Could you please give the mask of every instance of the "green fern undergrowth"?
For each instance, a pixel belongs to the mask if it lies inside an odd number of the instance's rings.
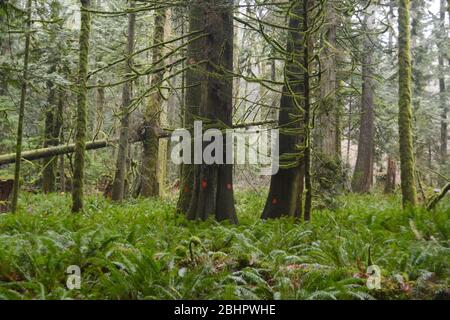
[[[0,215],[0,299],[448,299],[450,295],[449,285],[450,239],[450,200],[444,200],[432,213],[422,209],[402,210],[399,198],[379,195],[346,195],[338,199],[339,206],[333,211],[315,210],[311,223],[298,223],[288,218],[272,221],[261,221],[260,216],[265,199],[260,192],[239,192],[236,197],[240,224],[236,226],[212,221],[190,222],[175,213],[175,199],[142,199],[116,204],[101,198],[91,197],[87,199],[85,213],[76,215],[70,213],[70,197],[66,195],[23,195],[18,213]],[[67,268],[72,265],[80,266],[81,272],[81,289],[68,290],[67,285]],[[377,265],[381,270],[381,289],[370,289],[366,286],[368,265]]]

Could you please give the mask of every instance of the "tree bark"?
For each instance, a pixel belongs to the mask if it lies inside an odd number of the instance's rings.
[[[28,75],[29,53],[30,49],[31,31],[31,10],[32,2],[31,0],[27,0],[26,10],[28,11],[26,16],[27,20],[26,25],[24,64],[22,76],[21,95],[19,107],[19,115],[17,133],[16,149],[15,162],[15,169],[13,187],[12,193],[11,210],[12,212],[16,212],[17,208],[19,190],[20,186],[20,178],[22,145],[23,133],[23,129],[25,108],[25,104],[27,96]]]
[[[374,75],[372,63],[373,53],[373,48],[371,40],[367,38],[370,35],[365,35],[365,39],[363,43],[362,62],[362,90],[361,113],[359,132],[358,149],[357,158],[352,183],[352,188],[354,192],[361,193],[365,193],[369,192],[373,182],[374,154],[374,86],[373,74]],[[367,25],[369,16],[365,15],[363,28],[367,31],[369,29]]]
[[[184,127],[188,128],[192,128],[194,123],[194,118],[199,115],[201,99],[201,84],[205,75],[199,70],[201,66],[196,67],[194,64],[203,60],[203,39],[193,39],[194,35],[188,38],[187,55],[187,59],[193,66],[187,69],[185,73],[185,102],[183,112]],[[193,164],[182,164],[180,175],[180,192],[176,210],[181,214],[187,213],[192,196],[194,181],[194,168]],[[189,32],[191,33],[196,31],[203,30],[204,26],[202,6],[202,1],[192,1],[189,7]]]
[[[0,178],[0,213],[7,212],[9,209],[9,203],[10,197],[14,182],[12,179],[8,180],[1,180]]]
[[[412,79],[410,48],[410,0],[399,0],[399,40],[398,38],[399,50],[398,58],[399,64],[399,115],[398,119],[399,125],[399,138],[400,152],[401,174],[401,184],[403,203],[405,207],[409,205],[416,206],[417,200],[415,182],[415,178],[412,129],[412,100],[411,77]]]
[[[320,93],[321,104],[317,120],[316,131],[316,150],[321,159],[316,166],[320,191],[332,191],[338,188],[341,181],[339,181],[342,174],[340,169],[341,165],[340,132],[339,113],[336,90],[337,90],[336,73],[337,56],[336,51],[337,43],[336,39],[337,19],[333,0],[329,0],[326,8],[327,16],[327,21],[325,35],[326,42],[324,45],[323,55],[321,64],[322,70]]]
[[[54,129],[56,110],[57,109],[56,102],[56,91],[55,84],[50,80],[47,85],[48,92],[47,106],[46,106],[44,130],[44,148],[51,146],[57,145],[57,137],[54,136]],[[54,159],[44,159],[43,163],[42,182],[42,189],[44,193],[48,193],[55,192],[56,180],[55,164]],[[54,73],[56,69],[56,65],[53,65],[50,69],[50,73]]]
[[[395,159],[393,157],[389,156],[387,162],[387,170],[384,193],[388,194],[392,193],[395,191],[396,181],[396,174],[397,168]]]
[[[160,116],[163,100],[161,94],[158,90],[150,97],[144,117],[144,132],[143,149],[141,167],[141,182],[140,195],[144,197],[153,197],[159,195],[158,175],[157,175],[159,147],[159,141],[156,132],[152,129],[160,127]],[[155,27],[153,39],[154,45],[164,42],[164,36],[166,16],[166,9],[163,8],[156,11],[155,22]],[[158,61],[163,57],[163,46],[156,46],[152,52],[152,61],[155,68]],[[153,75],[151,81],[152,85],[159,83],[164,77],[164,70]]]
[[[445,56],[444,47],[443,49],[444,43],[439,44],[439,55],[438,59],[439,69],[439,82],[440,102],[442,111],[441,116],[441,128],[440,151],[440,161],[442,168],[445,168],[447,162],[448,154],[447,146],[448,144],[448,127],[447,122],[448,106],[446,96],[445,72],[444,70],[445,66],[444,62]],[[446,5],[445,0],[440,0],[440,16],[441,30],[445,30],[445,19]],[[445,37],[447,40],[448,41],[447,37]]]
[[[307,23],[305,17],[307,13],[307,0],[297,2],[293,0],[289,23],[287,50],[288,56],[286,60],[285,73],[285,83],[280,103],[279,118],[280,134],[279,139],[280,171],[271,178],[269,193],[262,215],[262,219],[272,219],[284,216],[292,216],[301,219],[302,211],[302,195],[304,187],[305,169],[304,157],[298,147],[305,144],[304,127],[305,95],[307,88],[305,81],[305,75],[307,68],[307,62],[305,66],[308,54],[308,45],[304,38],[303,32]]]
[[[91,2],[91,0],[80,0],[81,4],[81,25],[79,43],[80,47],[79,56],[79,65],[77,85],[78,85],[77,102],[76,142],[75,147],[75,153],[73,179],[72,194],[72,212],[76,213],[83,209],[83,197],[84,181],[86,138],[87,124],[87,84],[88,68],[89,46],[91,26],[91,15],[89,11]]]
[[[63,93],[62,88],[58,88],[52,79],[47,82],[48,96],[45,113],[44,134],[44,147],[56,146],[59,144],[60,132],[62,124],[62,110],[64,101],[62,101],[62,97]],[[56,191],[57,161],[56,157],[43,160],[42,183],[42,189],[44,193],[51,193]],[[51,51],[47,61],[50,66],[49,71],[49,75],[61,70],[60,69],[61,59],[60,47],[56,47],[56,49]],[[60,11],[61,8],[59,2],[54,2],[51,8],[51,20],[59,21]],[[59,30],[58,29],[51,32],[49,41],[53,45],[56,39],[56,34]],[[59,22],[56,26],[61,27],[62,22]]]
[[[232,127],[233,79],[227,72],[233,72],[233,40],[234,36],[233,19],[233,0],[204,0],[195,2],[195,8],[201,11],[203,17],[199,22],[208,36],[202,38],[201,42],[203,46],[197,49],[204,50],[201,54],[207,62],[200,66],[206,74],[201,81],[201,92],[199,113],[202,118],[207,120],[212,127],[216,127],[221,123]],[[227,220],[231,223],[238,223],[234,202],[233,185],[233,166],[229,164],[216,164],[210,165],[203,164],[194,166],[194,184],[187,216],[188,220],[205,220],[211,215],[218,221]],[[192,60],[187,63],[191,65],[201,61]],[[226,159],[226,150],[224,150],[224,159]]]
[[[122,106],[121,110],[122,114],[121,123],[119,143],[119,147],[116,164],[115,176],[112,189],[112,200],[117,201],[121,201],[124,199],[125,189],[125,181],[127,169],[128,142],[129,138],[129,118],[130,114],[129,109],[132,97],[132,81],[124,83],[122,95]],[[132,55],[134,46],[136,14],[129,12],[128,19],[127,53],[128,57]],[[132,58],[128,58],[125,69],[125,74],[132,74]],[[130,8],[134,8],[134,1],[130,1]]]

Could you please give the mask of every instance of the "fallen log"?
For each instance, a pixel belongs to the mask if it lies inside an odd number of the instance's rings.
[[[53,146],[55,147],[44,148],[22,152],[22,159],[30,161],[40,159],[54,157],[59,155],[73,153],[75,149],[75,144],[65,144],[67,145]],[[114,145],[118,140],[98,140],[96,141],[91,141],[86,143],[86,150],[94,150],[103,148]],[[8,164],[15,163],[15,152],[10,154],[2,155],[0,157],[0,165],[4,165]]]

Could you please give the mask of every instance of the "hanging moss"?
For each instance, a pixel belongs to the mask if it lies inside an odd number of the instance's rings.
[[[85,162],[85,146],[87,126],[87,83],[88,69],[89,47],[91,24],[91,16],[89,10],[91,2],[90,0],[80,0],[81,4],[81,25],[79,43],[80,47],[79,56],[78,88],[77,103],[76,139],[73,177],[72,196],[72,211],[77,212],[81,211],[83,207],[83,186]]]
[[[414,172],[413,137],[412,132],[412,72],[410,50],[410,11],[409,13],[410,4],[410,0],[399,0],[399,40],[398,38],[399,47],[398,59],[399,63],[399,111],[398,122],[399,126],[401,174],[401,186],[404,206],[415,206],[417,202]]]

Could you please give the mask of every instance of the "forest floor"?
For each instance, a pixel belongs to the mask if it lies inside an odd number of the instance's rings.
[[[87,198],[86,211],[83,215],[69,214],[70,198],[66,195],[22,195],[21,210],[16,214],[4,214],[0,216],[0,299],[373,299],[449,299],[450,249],[450,200],[445,200],[431,213],[421,209],[402,211],[398,198],[372,195],[362,196],[349,195],[338,198],[339,208],[334,211],[316,210],[311,223],[297,223],[288,218],[272,221],[261,221],[260,216],[265,198],[260,194],[245,192],[237,194],[237,208],[241,225],[235,226],[213,222],[190,222],[175,214],[174,200],[135,200],[120,205],[95,197]],[[368,264],[381,268],[381,288],[371,290],[366,286]],[[73,264],[81,269],[81,289],[69,290],[66,285],[68,278],[67,268]]]

